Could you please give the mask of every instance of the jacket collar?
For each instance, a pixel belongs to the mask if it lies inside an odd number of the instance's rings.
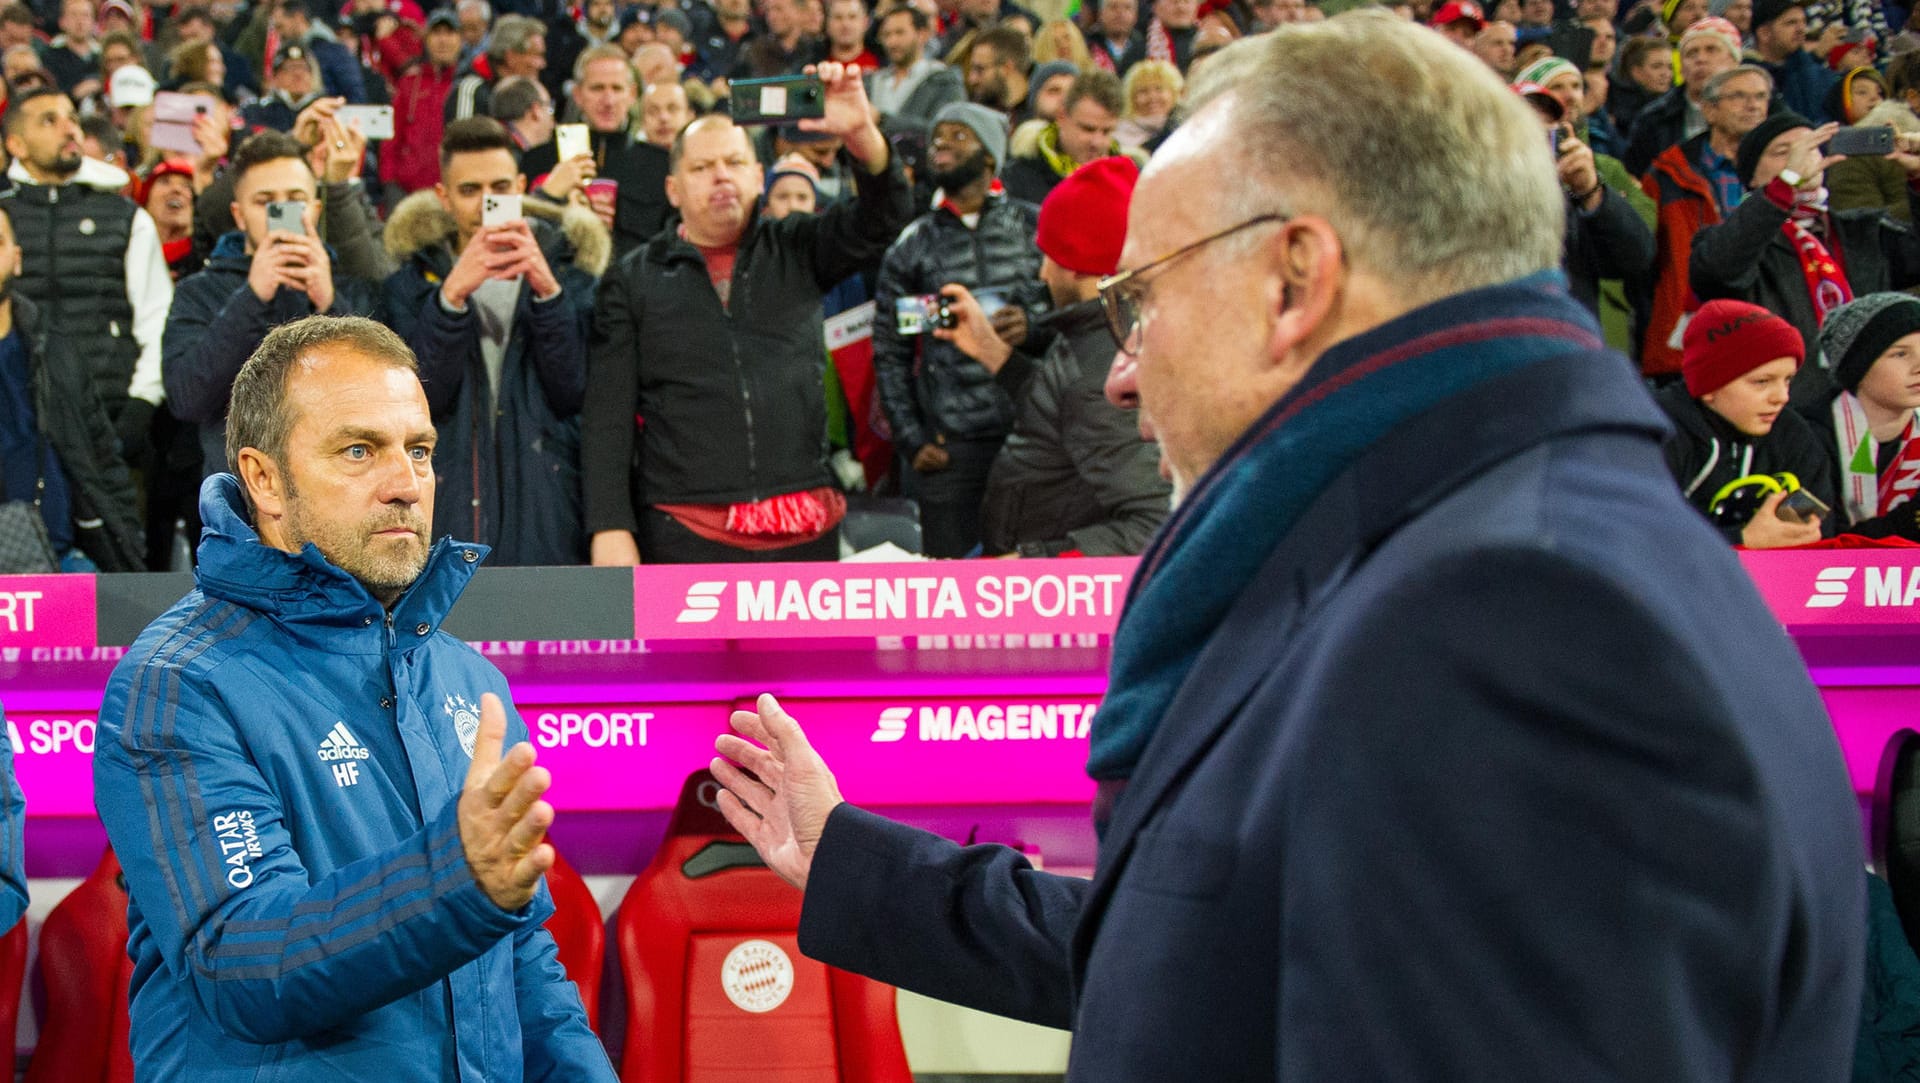
[[[1166,710],[1132,777],[1114,804],[1087,913],[1104,904],[1140,830],[1193,762],[1209,748],[1265,677],[1297,628],[1377,546],[1403,525],[1481,474],[1551,438],[1582,432],[1638,433],[1656,448],[1671,429],[1623,359],[1610,353],[1576,352],[1537,363],[1474,387],[1388,433],[1323,491],[1274,552],[1211,639]],[[1507,315],[1484,290],[1433,305],[1365,336],[1368,353],[1412,337],[1404,327],[1415,316],[1422,326],[1450,317],[1463,326]],[[1084,920],[1074,943],[1077,974],[1091,945],[1086,932],[1098,924]]]
[[[79,169],[71,179],[60,185],[48,186],[36,181],[19,160],[13,161],[7,171],[7,176],[21,187],[66,187],[76,184],[105,192],[118,192],[130,182],[131,175],[116,166],[95,159],[83,157]]]
[[[283,623],[301,625],[322,632],[344,630],[359,631],[382,624],[388,613],[358,580],[326,559],[311,542],[294,554],[265,545],[248,519],[238,479],[228,472],[210,476],[201,487],[200,508],[204,525],[198,551],[197,584],[204,594],[268,615]],[[436,631],[489,551],[488,546],[442,538],[433,545],[424,571],[392,607],[394,627],[405,630],[400,643],[410,647]],[[424,624],[424,635],[415,631]]]

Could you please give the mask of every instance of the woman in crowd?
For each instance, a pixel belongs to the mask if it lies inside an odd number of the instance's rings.
[[[1162,133],[1173,108],[1183,92],[1184,82],[1179,70],[1171,62],[1151,59],[1138,62],[1128,71],[1123,84],[1125,111],[1115,131],[1115,138],[1123,150],[1135,151]]]

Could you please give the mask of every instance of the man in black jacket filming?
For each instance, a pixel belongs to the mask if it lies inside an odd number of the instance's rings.
[[[872,116],[857,70],[829,62],[817,66],[826,91],[824,117],[800,121],[803,128],[840,137],[855,162],[856,197],[818,215],[794,215],[774,222],[756,214],[764,178],[747,133],[724,117],[704,117],[685,128],[675,140],[667,191],[682,220],[618,261],[601,282],[589,350],[582,452],[584,508],[593,564],[837,559],[838,525],[845,506],[828,473],[821,297],[850,274],[873,269],[910,214],[909,188]]]

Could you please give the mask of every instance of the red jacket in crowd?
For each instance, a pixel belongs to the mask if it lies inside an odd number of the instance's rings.
[[[394,184],[409,192],[434,186],[440,180],[439,147],[442,135],[444,103],[455,81],[455,67],[437,68],[423,58],[412,66],[396,81],[393,102],[396,133],[405,133],[406,138],[393,140],[384,145],[380,158],[380,178],[385,183]]]
[[[1656,279],[1650,316],[1642,343],[1641,365],[1644,375],[1676,373],[1681,369],[1681,350],[1670,344],[1680,320],[1699,306],[1689,281],[1690,255],[1694,236],[1703,228],[1720,223],[1720,215],[1709,184],[1694,166],[1690,156],[1705,135],[1673,145],[1656,157],[1641,185],[1658,206],[1656,237]]]

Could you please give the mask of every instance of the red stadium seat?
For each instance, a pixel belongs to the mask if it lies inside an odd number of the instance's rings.
[[[597,903],[583,878],[561,857],[556,855],[555,865],[548,872],[547,881],[556,909],[544,926],[556,940],[559,959],[569,977],[578,987],[590,1027],[598,1030],[599,1001],[605,948],[605,927]]]
[[[672,815],[665,841],[624,898],[616,918],[616,941],[627,993],[627,1044],[622,1069],[624,1083],[910,1083],[911,1078],[900,1036],[893,988],[803,958],[795,943],[802,895],[769,871],[711,805],[716,785],[707,770],[688,777]]]
[[[132,1083],[133,1073],[128,1037],[128,994],[132,965],[127,953],[127,893],[117,859],[109,848],[94,871],[52,910],[41,930],[36,985],[44,996],[38,1045],[26,1071],[26,1083]]]
[[[7,1036],[0,1044],[0,1079],[9,1080],[14,1079],[15,1061],[15,1044],[11,1037],[17,1032],[18,1014],[28,952],[28,929],[24,916],[15,926],[0,938],[0,1029],[0,1035]]]

